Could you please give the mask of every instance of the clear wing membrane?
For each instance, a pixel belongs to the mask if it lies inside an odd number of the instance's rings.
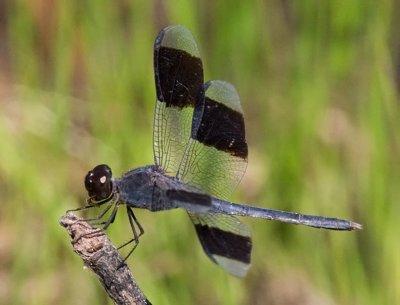
[[[170,175],[175,175],[178,169],[190,136],[193,111],[197,103],[203,99],[203,70],[201,61],[196,43],[190,32],[185,28],[179,25],[165,28],[159,34],[156,39],[154,47],[154,63],[155,79],[157,98],[155,110],[154,125],[154,153],[155,163],[162,168]]]

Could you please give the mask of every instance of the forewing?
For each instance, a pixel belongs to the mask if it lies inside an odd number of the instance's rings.
[[[178,173],[178,178],[183,181],[215,196],[227,199],[240,181],[246,169],[247,165],[248,149],[246,141],[243,113],[239,97],[234,87],[229,83],[222,81],[215,80],[207,82],[204,86],[205,97],[200,103],[196,104],[192,125],[192,129],[191,136],[180,167]]]
[[[233,275],[240,277],[245,276],[250,266],[251,258],[252,243],[249,228],[235,217],[230,215],[213,213],[205,214],[194,214],[188,213],[195,227],[199,239],[204,250],[211,260]]]
[[[154,153],[155,163],[164,169],[167,174],[175,175],[177,171],[190,136],[193,111],[197,104],[201,103],[204,98],[203,83],[203,70],[201,61],[196,43],[190,31],[182,26],[177,25],[168,27],[162,30],[157,37],[154,46],[154,67],[157,98],[154,119]]]

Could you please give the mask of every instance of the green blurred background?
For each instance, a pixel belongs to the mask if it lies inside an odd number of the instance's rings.
[[[400,5],[398,1],[166,1],[45,0],[13,1],[1,0],[0,8],[0,304],[111,304],[96,278],[82,267],[82,261],[73,253],[68,236],[57,222],[65,210],[81,205],[86,197],[82,177],[97,163],[108,163],[117,176],[130,168],[152,163],[152,121],[155,98],[152,59],[153,42],[159,30],[168,24],[183,24],[192,31],[198,42],[205,68],[205,79],[224,79],[234,84],[240,93],[245,114],[250,155],[248,171],[233,199],[274,208],[352,219],[365,225],[362,232],[333,232],[250,219],[243,220],[252,227],[254,241],[253,264],[248,276],[242,280],[230,276],[210,262],[203,253],[187,216],[180,210],[156,213],[137,211],[137,216],[147,231],[129,262],[140,285],[153,304],[270,304],[275,305],[400,304],[400,249],[399,245],[400,187],[400,114],[398,97],[400,86]],[[126,240],[130,231],[123,211],[109,232],[116,245]]]

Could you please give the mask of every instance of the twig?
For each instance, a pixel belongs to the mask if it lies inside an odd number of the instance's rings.
[[[91,269],[99,278],[108,295],[112,298],[115,303],[119,305],[151,305],[142,292],[135,281],[129,268],[125,263],[122,267],[123,260],[117,250],[112,244],[104,232],[93,227],[82,219],[72,213],[68,213],[60,218],[60,224],[66,228],[72,239],[71,243],[75,251],[82,259],[85,265]]]

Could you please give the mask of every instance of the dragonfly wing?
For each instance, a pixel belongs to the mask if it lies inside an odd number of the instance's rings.
[[[214,196],[227,199],[239,183],[247,167],[248,150],[245,135],[244,119],[239,97],[234,87],[227,82],[215,80],[208,82],[204,85],[205,98],[195,106],[190,139],[177,175],[180,180]],[[195,226],[198,237],[204,250],[211,260],[232,274],[241,277],[246,274],[250,265],[252,243],[248,227],[233,216],[218,213],[198,214],[188,213]]]
[[[190,32],[181,26],[172,26],[161,31],[155,42],[154,61],[157,96],[154,124],[154,143],[155,163],[161,167],[169,174],[176,174],[177,178],[203,192],[223,198],[228,197],[240,181],[245,171],[247,163],[247,150],[243,114],[238,94],[231,84],[220,81],[213,81],[203,84],[203,69],[196,44]],[[189,209],[189,215],[195,226],[198,237],[207,255],[217,264],[236,276],[244,276],[249,268],[252,244],[249,229],[234,216],[212,213],[211,214],[196,212],[196,209]],[[187,202],[186,194],[174,194],[178,202]]]
[[[185,27],[177,25],[168,27],[162,30],[157,37],[154,46],[154,65],[157,99],[155,108],[153,138],[153,143],[155,163],[162,168],[170,175],[176,175],[189,139],[194,108],[204,99],[203,86],[203,70],[201,61],[196,43],[191,33]]]
[[[212,261],[233,275],[240,277],[245,276],[250,266],[252,245],[252,242],[249,228],[235,217],[230,215],[213,213],[205,214],[196,214],[188,213],[194,225],[201,244],[205,252]]]
[[[238,94],[232,85],[223,81],[214,80],[208,82],[204,85],[205,97],[195,106],[195,110],[193,118],[191,135],[177,175],[179,179],[204,191],[218,197],[225,199],[229,197],[240,181],[246,169],[247,165],[248,149],[246,141],[243,113]]]

